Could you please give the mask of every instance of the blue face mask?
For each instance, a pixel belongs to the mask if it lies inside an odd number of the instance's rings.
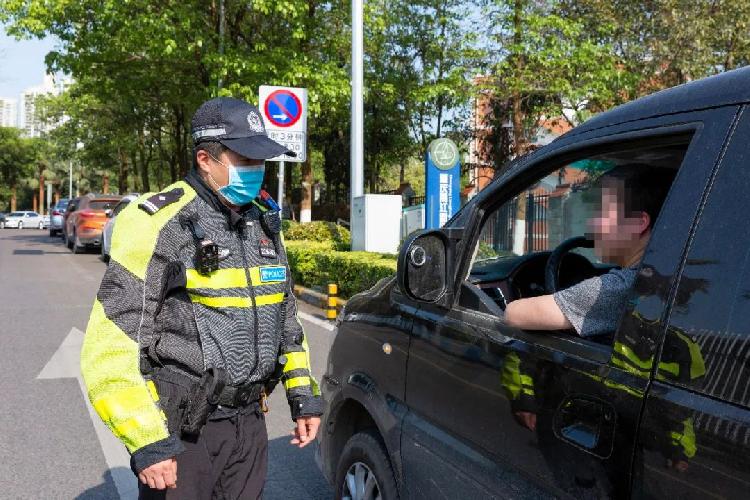
[[[264,176],[265,168],[264,164],[258,165],[227,165],[215,158],[213,159],[227,168],[229,173],[229,181],[226,186],[218,188],[218,193],[234,206],[242,206],[252,201],[259,194]]]

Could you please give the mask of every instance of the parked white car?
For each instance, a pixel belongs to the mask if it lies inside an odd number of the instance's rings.
[[[101,252],[102,258],[105,262],[109,261],[112,236],[116,217],[130,202],[138,198],[139,194],[129,194],[122,198],[118,203],[107,215],[108,219],[103,229],[102,236]]]
[[[4,228],[15,228],[19,229],[28,228],[33,228],[44,229],[44,221],[42,216],[36,212],[30,211],[16,211],[18,212],[13,212],[6,216],[6,219],[4,223]]]

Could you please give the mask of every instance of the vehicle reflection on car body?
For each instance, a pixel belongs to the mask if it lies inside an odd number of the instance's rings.
[[[750,67],[655,94],[606,112],[514,163],[439,230],[420,233],[403,243],[397,275],[350,299],[341,315],[321,389],[328,402],[318,456],[325,475],[335,485],[337,498],[347,496],[360,476],[384,498],[615,497],[746,498],[750,473],[750,331],[745,327],[750,311],[750,239],[744,207],[750,187],[746,148],[750,135]],[[597,178],[612,168],[625,165],[673,169],[674,179],[635,274],[635,283],[613,333],[587,339],[564,331],[544,333],[510,327],[504,320],[504,307],[516,299],[539,296],[609,272],[613,267],[584,248],[585,222],[596,208],[591,192]]]

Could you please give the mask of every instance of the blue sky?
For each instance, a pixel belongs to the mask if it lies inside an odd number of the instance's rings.
[[[23,89],[42,83],[45,71],[44,56],[55,47],[55,42],[51,37],[43,40],[26,40],[18,41],[6,34],[4,26],[0,26],[0,97],[18,98]]]

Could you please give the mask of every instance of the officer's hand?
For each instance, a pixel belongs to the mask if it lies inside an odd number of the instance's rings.
[[[315,438],[321,421],[320,417],[311,416],[297,418],[295,427],[292,433],[294,437],[290,442],[292,444],[297,445],[300,449],[311,443]]]
[[[177,462],[175,458],[170,459],[151,465],[139,473],[139,479],[144,485],[148,485],[151,489],[163,490],[167,488],[176,488],[177,474]]]

